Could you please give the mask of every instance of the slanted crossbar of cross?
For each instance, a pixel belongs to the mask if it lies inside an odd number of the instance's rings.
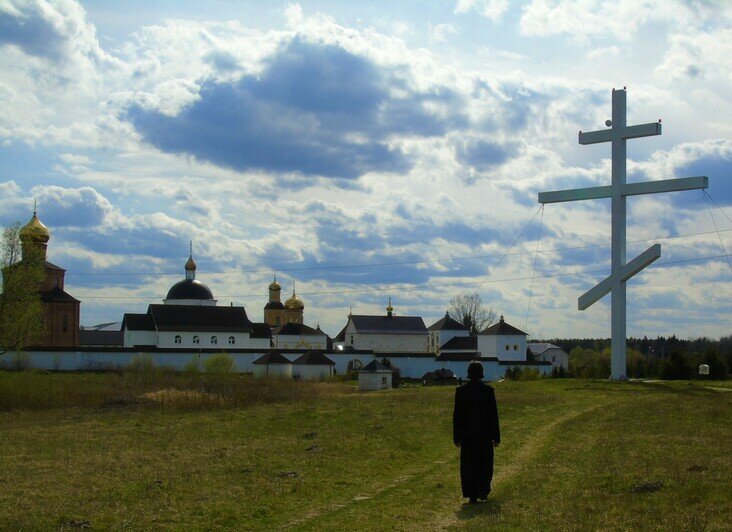
[[[636,183],[626,183],[626,140],[662,134],[660,122],[630,126],[626,126],[626,89],[612,91],[612,120],[606,122],[610,129],[579,133],[579,143],[583,145],[607,142],[612,143],[612,185],[539,193],[538,200],[541,204],[604,198],[611,198],[611,275],[578,298],[578,308],[583,311],[607,294],[611,292],[611,340],[612,346],[611,379],[624,379],[626,375],[626,281],[656,260],[661,256],[661,244],[655,244],[626,264],[626,196],[708,188],[708,177],[703,176]]]

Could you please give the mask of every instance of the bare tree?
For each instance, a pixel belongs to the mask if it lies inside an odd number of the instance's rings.
[[[19,234],[20,223],[16,223],[4,229],[0,243],[0,256],[2,256],[2,281],[0,295],[0,355],[10,351],[18,352],[38,338],[43,330],[43,308],[38,289],[46,274],[40,254],[29,248],[27,255],[21,258]]]
[[[21,260],[21,242],[19,236],[21,227],[22,227],[20,222],[15,222],[3,230],[2,239],[0,245],[2,249],[2,261],[0,264],[3,268],[12,265]]]
[[[474,335],[491,325],[496,320],[496,312],[491,308],[486,309],[483,305],[482,299],[479,294],[475,293],[471,295],[458,295],[450,300],[450,308],[449,313],[452,318],[459,322],[469,330],[471,335]]]

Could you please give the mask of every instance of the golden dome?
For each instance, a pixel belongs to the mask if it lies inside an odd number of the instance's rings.
[[[196,264],[191,255],[185,264],[185,270],[188,271],[195,271],[197,267]]]
[[[270,282],[269,289],[269,291],[281,291],[281,286],[276,280],[276,276],[271,284]]]
[[[36,211],[34,212],[30,221],[19,230],[19,237],[22,242],[30,240],[32,241],[44,243],[48,242],[50,236],[50,232],[46,226],[38,219]]]
[[[301,311],[304,310],[304,304],[302,300],[296,295],[293,289],[293,294],[285,303],[285,308],[289,310],[297,310]]]

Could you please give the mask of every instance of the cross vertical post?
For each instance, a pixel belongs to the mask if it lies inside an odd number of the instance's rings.
[[[626,282],[632,277],[661,256],[661,245],[655,244],[626,264],[626,196],[708,188],[708,177],[704,176],[627,184],[626,176],[626,140],[630,139],[661,134],[661,122],[627,126],[626,118],[626,89],[612,91],[612,120],[605,122],[611,129],[579,133],[579,143],[584,145],[611,141],[612,168],[611,173],[611,186],[605,186],[538,193],[538,200],[541,204],[604,198],[611,198],[611,274],[579,298],[578,303],[579,310],[584,310],[607,294],[611,292],[611,379],[622,380],[626,378]]]
[[[611,275],[612,279],[611,302],[611,378],[618,379],[624,377],[626,373],[626,284],[619,273],[626,262],[626,197],[621,193],[626,183],[626,139],[617,134],[612,141],[612,171],[611,226]],[[626,90],[613,90],[612,95],[612,130],[621,132],[626,128]]]

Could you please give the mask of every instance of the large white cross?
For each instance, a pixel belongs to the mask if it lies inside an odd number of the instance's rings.
[[[605,142],[612,142],[612,185],[539,193],[538,200],[541,204],[603,198],[611,198],[611,272],[609,276],[579,298],[578,309],[583,311],[607,294],[611,292],[611,379],[626,379],[626,281],[661,256],[661,244],[655,244],[626,264],[626,196],[708,188],[708,177],[704,176],[636,183],[626,183],[626,140],[630,139],[661,134],[661,122],[626,126],[626,89],[612,91],[612,120],[605,122],[611,129],[579,133],[579,143],[583,145]]]

